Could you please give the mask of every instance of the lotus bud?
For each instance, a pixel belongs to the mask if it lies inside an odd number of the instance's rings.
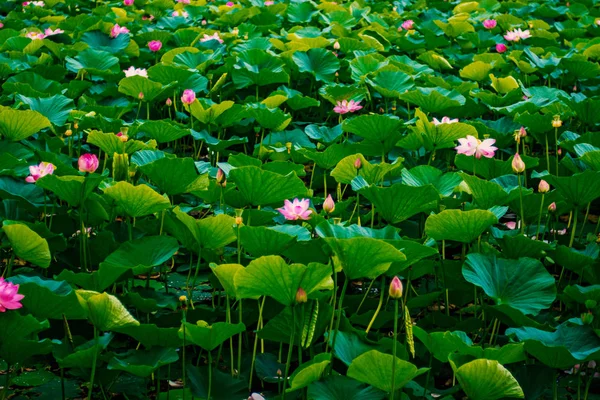
[[[581,316],[581,319],[584,324],[589,325],[593,322],[594,317],[592,313],[589,310],[587,313],[583,313]]]
[[[360,158],[357,158],[354,163],[354,165],[355,169],[360,170],[362,166],[362,162]]]
[[[93,173],[97,170],[99,165],[99,161],[96,155],[91,153],[87,153],[81,155],[78,160],[78,167],[80,172],[89,173]]]
[[[300,304],[301,303],[306,303],[307,301],[307,294],[304,289],[300,287],[297,291],[295,301],[296,299],[296,303]]]
[[[236,216],[235,218],[235,222],[237,226],[240,226],[243,222],[243,218],[240,216]]]
[[[276,372],[277,376],[280,377],[282,376],[282,372],[281,369],[278,369]]]
[[[165,103],[168,107],[172,106],[172,100],[169,98],[168,97]]]
[[[331,213],[335,210],[335,203],[330,193],[323,204],[323,209],[326,213],[330,214]]]
[[[69,137],[70,136],[71,136],[73,132],[71,131],[73,130],[69,129],[65,131],[65,136]]]
[[[495,48],[498,53],[502,53],[506,52],[508,48],[507,47],[506,45],[502,43],[497,43],[499,44],[496,44]]]
[[[138,95],[138,99],[142,100],[144,99],[144,95],[143,92],[140,92]]]
[[[538,192],[544,194],[542,193],[547,193],[550,189],[550,187],[548,183],[544,180],[541,180],[538,186]]]
[[[237,27],[232,30],[232,34],[236,36],[239,34],[239,30]]]
[[[515,173],[519,174],[525,171],[526,168],[525,164],[518,153],[516,153],[512,161],[512,168]]]
[[[195,92],[191,89],[186,89],[186,91],[185,89],[181,98],[182,102],[187,105],[193,104],[196,98]]]
[[[552,213],[556,212],[557,207],[555,202],[553,202],[548,206],[548,210],[551,214]]]
[[[292,153],[291,152],[292,146],[292,142],[286,142],[286,144],[285,144],[288,154]]]
[[[120,132],[115,135],[123,142],[126,142],[128,140],[128,136],[123,132]]]
[[[204,26],[208,23],[207,22],[206,20],[202,20],[201,24]]]
[[[187,297],[184,295],[183,295],[179,297],[179,301],[183,303],[187,302]]]
[[[552,126],[555,128],[560,128],[562,126],[562,122],[559,115],[555,115],[553,120],[552,122]]]
[[[226,178],[224,172],[221,168],[219,168],[216,175],[216,180],[218,184],[221,184]]]
[[[519,136],[522,138],[527,136],[527,132],[525,128],[525,127],[522,126],[519,130]]]
[[[398,299],[402,297],[403,293],[403,286],[401,281],[396,275],[392,280],[389,287],[389,296],[394,299]]]
[[[339,50],[340,49],[340,45],[339,42],[336,41],[333,46],[333,47],[335,50]]]

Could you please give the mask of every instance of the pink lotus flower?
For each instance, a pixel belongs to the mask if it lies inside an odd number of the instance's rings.
[[[80,173],[81,172],[93,173],[98,169],[99,165],[99,161],[96,155],[91,153],[87,153],[80,156],[78,160],[78,165]]]
[[[226,4],[226,6],[231,7],[235,6],[233,5],[235,4],[231,1],[228,1]]]
[[[155,18],[153,15],[143,15],[142,18],[142,20],[146,20],[151,21]]]
[[[122,133],[123,132],[119,132],[115,135],[122,141],[120,142],[126,142],[128,141],[128,137],[127,135]]]
[[[186,4],[190,4],[190,0],[177,0],[177,3]]]
[[[458,139],[460,145],[454,148],[456,149],[458,154],[463,154],[467,156],[474,156],[479,159],[482,155],[487,158],[493,158],[494,154],[497,149],[498,148],[492,145],[495,143],[495,139],[485,139],[483,142],[473,136],[469,135],[465,138]]]
[[[25,36],[33,40],[41,40],[45,38],[45,36],[43,33],[35,32],[27,32]]]
[[[0,22],[0,29],[4,27],[4,24]]]
[[[261,395],[257,393],[252,393],[248,398],[247,400],[265,400],[265,398]]]
[[[5,312],[8,310],[14,310],[19,309],[23,307],[20,302],[24,297],[24,295],[18,294],[19,285],[15,285],[11,283],[4,280],[4,278],[0,277],[0,312]]]
[[[516,229],[517,225],[518,224],[514,221],[509,221],[503,224],[510,230],[512,230]]]
[[[132,66],[127,69],[122,71],[125,73],[126,77],[139,76],[143,77],[148,78],[147,71],[146,69],[140,68],[136,68]]]
[[[313,211],[309,209],[310,203],[309,199],[305,199],[299,200],[297,198],[290,202],[289,200],[285,200],[284,207],[276,209],[288,220],[306,220],[310,219],[311,212]]]
[[[123,2],[124,6],[132,6],[134,4],[134,0],[124,0]]]
[[[441,119],[441,121],[436,118],[433,118],[432,123],[437,126],[437,125],[444,124],[449,124],[456,123],[459,121],[456,117],[456,119],[450,119],[449,117],[445,116]]]
[[[51,28],[47,28],[44,33],[45,37],[56,35],[64,33],[64,30],[58,29],[52,30]]]
[[[153,40],[148,43],[148,48],[149,46],[150,51],[154,52],[158,52],[162,47],[162,42],[158,40]]]
[[[189,17],[189,13],[183,10],[179,10],[181,11],[174,11],[172,14],[173,17],[176,17],[181,16],[185,18],[187,18]]]
[[[406,20],[408,21],[404,21],[401,25],[401,29],[402,28],[406,30],[410,30],[414,28],[414,21],[412,20]]]
[[[526,167],[526,166],[519,154],[520,153],[516,153],[513,158],[513,159],[511,163],[512,168],[515,173],[519,174],[525,171]]]
[[[202,20],[201,23],[203,26],[207,25],[207,21],[206,20]]]
[[[512,31],[507,31],[507,32],[504,36],[504,38],[508,41],[512,41],[517,42],[521,40],[526,39],[531,37],[530,31],[528,30],[523,31],[519,28]]]
[[[196,96],[194,91],[190,89],[185,89],[187,90],[184,90],[181,100],[184,104],[190,105],[191,104],[196,100]]]
[[[502,43],[497,43],[495,47],[497,52],[499,53],[503,53],[507,51],[507,49],[508,49],[506,45]]]
[[[264,2],[265,7],[266,6],[270,6],[274,4],[274,1],[270,0],[268,0]]]
[[[400,279],[396,276],[395,275],[391,282],[389,288],[389,296],[394,299],[398,299],[402,298],[403,294],[403,285]]]
[[[118,24],[115,24],[111,30],[110,35],[112,38],[116,38],[118,35],[122,34],[126,34],[130,32],[128,28],[119,26]]]
[[[30,166],[29,168],[30,176],[26,177],[26,182],[33,183],[37,181],[40,178],[47,175],[52,175],[56,167],[52,163],[46,162],[42,162],[38,165]]]
[[[335,210],[335,203],[331,195],[332,194],[329,194],[323,204],[323,209],[326,213],[330,214],[331,213]]]
[[[352,113],[361,109],[362,109],[362,106],[360,105],[360,101],[356,102],[354,100],[346,101],[348,100],[345,100],[341,101],[337,101],[336,105],[334,108],[334,112],[340,114],[344,114],[350,112]]]
[[[556,211],[557,207],[556,203],[554,202],[552,202],[548,207],[548,211],[552,213],[554,213]]]
[[[540,180],[538,187],[538,192],[541,193],[547,193],[550,189],[550,185],[544,180]]]
[[[497,25],[497,21],[495,20],[488,19],[483,22],[483,24],[484,28],[488,29],[492,29],[496,27]]]
[[[204,34],[203,38],[200,39],[200,42],[206,42],[211,40],[215,40],[219,42],[219,43],[223,43],[224,42],[220,37],[218,32],[216,32],[212,35],[210,35]]]
[[[37,7],[44,7],[45,5],[46,4],[42,1],[26,1],[22,3],[24,5],[22,6],[27,6],[31,5]]]

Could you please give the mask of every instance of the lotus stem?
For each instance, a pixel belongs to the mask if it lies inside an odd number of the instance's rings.
[[[1,400],[5,400],[7,397],[8,392],[10,384],[11,366],[9,363],[8,365],[7,365],[5,386],[3,390]]]
[[[570,249],[573,245],[577,224],[579,209],[577,208],[576,207],[573,216],[573,225],[570,239],[569,244]]]
[[[93,389],[96,371],[97,360],[98,354],[98,349],[97,347],[99,343],[98,332],[97,328],[94,326],[93,331],[94,329],[94,342],[95,350],[93,356],[93,362],[91,374],[90,382],[88,390],[88,400],[91,400],[92,398]]]
[[[340,296],[340,297],[336,322],[336,327],[333,335],[331,349],[332,347],[332,353],[336,352],[335,351],[335,346],[337,337],[337,333],[338,333],[341,320],[342,311],[343,307],[343,302],[345,294],[349,280],[346,276],[344,282]]]
[[[544,201],[545,194],[543,192],[542,195],[541,202],[540,206],[538,220],[536,232],[536,240],[540,240],[539,235],[541,220],[543,211]]]
[[[521,234],[525,235],[525,228],[524,211],[523,200],[522,191],[522,187],[521,174],[517,174],[519,187],[519,197],[520,201],[521,217]]]
[[[262,315],[264,303],[266,296],[263,296],[262,300],[257,300],[259,312],[259,315],[257,323],[257,330],[255,336],[253,348],[253,352],[250,370],[249,383],[248,390],[251,391],[252,387],[253,373],[255,364],[257,348],[258,340],[258,330],[260,329],[260,325],[262,320]]]
[[[445,261],[445,240],[442,240],[442,255],[441,264],[442,268],[443,282],[445,298],[445,303],[446,315],[449,316],[449,292],[447,286],[446,278]]]
[[[426,393],[427,394],[429,383],[433,361],[433,354],[434,353],[430,352],[429,364],[427,373],[425,383],[423,394],[423,400],[425,400],[427,397]]]
[[[239,332],[238,347],[238,359],[237,368],[238,366],[237,373],[238,377],[241,376],[241,372],[242,352],[243,332]],[[242,299],[240,297],[238,306],[239,318],[239,323],[242,323],[243,319],[242,303]]]
[[[286,362],[284,378],[282,394],[282,400],[285,400],[290,367],[294,344],[296,328],[295,311],[295,306],[293,305],[291,306],[292,318],[292,323],[291,328],[290,341],[287,358]]]
[[[213,367],[212,356],[211,351],[207,351],[208,355],[208,368],[209,378],[207,396],[207,400],[211,400],[212,382],[212,377]]]
[[[556,175],[558,178],[559,174],[559,167],[558,150],[559,152],[558,143],[558,128],[555,128],[555,144],[556,152],[555,156],[556,170]]]
[[[233,338],[231,337],[229,338],[230,346],[230,363],[231,375],[233,378],[234,374],[234,357],[233,342]],[[228,294],[226,294],[226,308],[227,306],[226,315],[226,320],[228,323],[232,323],[230,298]]]
[[[587,207],[585,216],[581,228],[579,235],[579,240],[581,243],[583,232],[584,232],[586,223],[588,219],[591,203],[592,202],[590,202]]]
[[[356,314],[358,314],[371,289],[375,281],[375,279],[373,279],[365,292],[361,301],[356,311]]]
[[[392,361],[392,378],[391,387],[390,400],[394,400],[395,388],[396,361],[397,347],[398,320],[398,299],[394,299],[394,331],[392,349],[393,358]]]
[[[367,327],[365,332],[368,334],[381,309],[383,302],[383,298],[385,291],[385,277],[386,276],[382,275],[381,280],[380,297],[378,305],[372,318]]]

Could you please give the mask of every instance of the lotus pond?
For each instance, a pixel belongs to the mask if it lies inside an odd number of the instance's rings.
[[[595,0],[501,1],[371,0],[341,1],[222,0],[0,1],[0,399],[155,399],[272,400],[549,399],[600,400],[600,236],[600,3]]]

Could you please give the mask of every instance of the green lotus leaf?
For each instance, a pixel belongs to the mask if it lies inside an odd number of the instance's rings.
[[[148,78],[140,76],[130,76],[122,79],[119,83],[118,88],[119,92],[130,96],[136,100],[142,100],[145,102],[150,102],[154,100],[170,89],[174,85],[170,84],[164,85],[158,82],[154,82]],[[143,96],[141,99],[139,95]]]
[[[151,150],[156,148],[156,140],[151,140],[145,143],[137,140],[129,140],[123,143],[120,138],[113,133],[106,133],[98,131],[91,131],[87,137],[87,142],[97,146],[110,156],[116,153],[119,154],[132,154],[140,150]]]
[[[467,351],[473,344],[472,340],[468,337],[466,333],[461,331],[449,332],[433,332],[429,333],[416,325],[413,329],[414,336],[422,342],[430,353],[437,359],[443,362],[447,362],[450,355],[454,353]]]
[[[173,195],[195,191],[204,190],[208,188],[208,174],[198,175],[194,162],[191,158],[169,158],[165,157],[144,165],[140,167],[141,171],[155,184],[163,191],[169,195]]]
[[[208,351],[212,351],[229,338],[245,331],[246,327],[243,323],[233,324],[220,322],[210,325],[204,321],[199,321],[195,324],[183,322],[179,331],[179,337],[184,338],[188,343],[192,343]]]
[[[51,261],[51,254],[47,240],[43,238],[37,233],[24,224],[17,221],[4,220],[2,230],[6,235],[11,245],[13,251],[16,256],[24,260],[42,268],[48,268]]]
[[[149,78],[164,85],[174,83],[176,84],[176,88],[181,90],[190,89],[197,93],[206,92],[208,83],[208,79],[194,71],[171,65],[157,64],[147,70]],[[195,64],[190,68],[195,68],[197,64]]]
[[[492,73],[489,76],[492,82],[491,86],[497,93],[504,94],[508,93],[513,90],[519,88],[519,85],[515,78],[511,76],[505,77],[496,78]]]
[[[59,126],[65,123],[71,111],[74,107],[73,100],[60,94],[49,97],[41,98],[32,98],[21,95],[18,96],[20,100],[27,104],[33,110],[41,114],[54,124]]]
[[[569,297],[577,302],[577,303],[584,304],[589,300],[595,301],[596,303],[600,303],[600,285],[596,284],[591,286],[583,287],[579,285],[570,285],[565,288],[564,293]]]
[[[309,361],[299,366],[290,377],[290,388],[286,390],[290,392],[301,389],[320,379],[328,365],[331,363],[331,353],[322,353],[315,356]]]
[[[47,320],[39,321],[31,315],[27,315],[23,316],[16,312],[0,313],[0,357],[8,363],[13,364],[17,362],[22,362],[35,355],[49,354],[52,350],[52,345],[50,339],[45,339],[41,341],[37,339],[37,334],[49,328],[50,326]]]
[[[234,278],[237,295],[241,298],[253,298],[259,296],[270,296],[282,304],[287,306],[295,304],[297,291],[301,286],[307,294],[331,286],[331,267],[323,264],[313,263],[308,265],[294,264],[289,265],[279,256],[263,256],[252,261],[245,269],[238,271]]]
[[[422,165],[409,169],[411,170],[402,169],[402,181],[405,185],[417,187],[425,186],[430,184],[434,186],[441,196],[446,197],[450,196],[453,193],[455,188],[460,184],[462,179],[460,175],[452,172],[444,173],[440,170],[434,167]]]
[[[347,156],[337,163],[331,174],[339,183],[350,184],[358,176],[362,177],[368,184],[377,184],[381,182],[387,173],[401,166],[401,163],[389,164],[388,163],[372,164],[361,154],[355,154],[353,155]],[[361,167],[358,171],[354,165],[357,159],[361,159]]]
[[[398,183],[388,187],[379,188],[381,187],[371,186],[363,188],[358,192],[373,203],[377,212],[387,221],[392,224],[401,222],[419,213],[435,209],[440,196],[437,191],[432,185],[418,186],[410,186]]]
[[[237,61],[234,65],[234,69],[232,73],[233,82],[238,89],[246,88],[253,85],[262,86],[277,83],[288,83],[289,76],[285,69],[285,64],[281,59],[260,49],[252,49],[241,52],[237,57]]]
[[[366,82],[384,97],[393,98],[398,98],[403,93],[413,88],[414,82],[411,76],[401,71],[384,70],[377,72],[373,78],[366,79]]]
[[[313,75],[317,81],[332,82],[336,72],[340,67],[340,62],[337,57],[328,50],[321,48],[314,48],[304,52],[297,51],[293,54],[292,59],[298,67],[300,72],[307,72]]]
[[[392,362],[396,363],[395,378],[396,389],[400,389],[416,377],[428,371],[428,367],[419,369],[413,364],[388,354],[383,353],[376,350],[371,350],[357,357],[352,363],[348,369],[347,376],[362,382],[366,383],[386,392],[391,392],[392,372]]]
[[[134,217],[139,217],[155,213],[170,207],[170,201],[146,185],[141,185],[135,186],[127,182],[121,181],[112,186],[108,187],[104,192],[106,196],[115,201],[118,206],[127,216]]]
[[[436,240],[452,240],[464,243],[470,243],[480,235],[493,224],[497,223],[497,218],[492,212],[485,210],[473,210],[469,211],[453,210],[445,210],[440,213],[428,217],[425,226],[425,231],[428,236]]]
[[[519,198],[519,187],[515,176],[505,176],[506,179],[500,182],[504,183],[504,186],[494,181],[488,181],[466,173],[460,173],[460,175],[467,185],[477,205],[483,209],[488,209],[497,205],[504,205],[514,200]],[[523,188],[523,195],[531,194],[533,191]]]
[[[29,110],[18,110],[3,108],[5,109],[0,109],[0,135],[9,140],[14,141],[19,141],[28,138],[43,129],[51,126],[50,120],[37,111]]]
[[[70,71],[78,74],[82,70],[92,75],[105,76],[114,75],[122,72],[118,69],[119,59],[106,52],[89,48],[79,53],[74,58],[70,57],[66,57],[66,68]]]
[[[476,61],[467,65],[462,69],[461,69],[459,73],[461,77],[477,81],[481,81],[487,78],[489,73],[494,67],[490,64],[480,61]]]
[[[537,260],[529,258],[521,258],[513,260],[498,258],[494,255],[488,256],[477,253],[468,255],[462,270],[465,279],[479,287],[499,305],[506,304],[527,314],[537,315],[542,310],[551,306],[556,297],[556,290],[554,277],[547,272],[543,264]]]
[[[399,240],[400,238],[396,228],[391,226],[387,226],[381,229],[373,229],[356,225],[344,226],[340,224],[333,224],[328,221],[324,221],[315,227],[315,232],[321,237],[328,237],[342,239],[347,239],[357,237],[365,237],[388,240]]]
[[[334,352],[335,356],[349,367],[354,359],[368,351],[373,350],[373,346],[367,344],[360,339],[359,335],[353,332],[347,332],[339,331],[337,334]],[[329,341],[330,343],[333,339],[333,335],[328,335]]]
[[[271,204],[282,203],[284,200],[307,195],[307,190],[304,184],[295,174],[291,173],[287,176],[283,176],[274,172],[266,171],[254,166],[249,166],[234,169],[230,172],[229,177],[237,186],[245,204],[256,206],[262,206]]]
[[[97,186],[101,183],[104,178],[102,175],[92,174],[86,177],[73,175],[62,176],[52,175],[47,175],[37,180],[36,185],[53,193],[59,198],[73,207],[77,207],[88,198]]]
[[[162,366],[176,362],[179,358],[177,351],[172,348],[160,348],[156,347],[148,350],[138,350],[130,354],[116,355],[109,361],[107,368],[110,370],[115,370],[124,371],[140,377],[148,377],[156,370]]]
[[[376,389],[371,386],[367,386],[353,379],[340,375],[333,375],[312,384],[308,387],[308,394],[309,398],[325,400],[381,400],[385,398],[385,393]]]
[[[132,325],[116,328],[115,331],[130,336],[147,347],[152,347],[156,346],[165,347],[178,347],[182,345],[182,341],[178,334],[179,328],[173,327],[166,328],[157,326],[153,324],[142,324],[138,325]]]
[[[224,289],[227,294],[232,297],[237,297],[236,292],[235,280],[235,276],[239,270],[245,268],[239,264],[223,264],[217,265],[211,262],[210,267]]]
[[[118,35],[117,37],[113,38],[106,34],[98,30],[93,31],[87,31],[82,35],[80,40],[85,43],[92,49],[117,55],[121,52],[126,49],[130,42],[130,35]]]
[[[402,100],[418,106],[427,112],[438,113],[442,113],[450,108],[463,106],[466,101],[465,97],[459,93],[453,90],[452,91],[438,87],[434,88],[417,88],[414,90],[404,93],[399,96]]]
[[[402,135],[400,128],[403,126],[403,122],[398,118],[385,115],[372,114],[368,115],[363,115],[345,120],[342,125],[343,131],[352,133],[365,139],[365,141],[374,144],[382,152],[388,153],[395,145]]]
[[[580,209],[587,206],[587,204],[600,197],[600,172],[588,170],[568,177],[562,176],[547,175],[542,177],[551,185],[554,186],[564,199],[569,203]]]
[[[174,141],[190,134],[190,130],[182,128],[175,124],[160,120],[158,121],[147,121],[138,128],[138,133],[142,133],[150,138],[154,139],[159,143],[166,143]]]
[[[201,219],[197,219],[183,212],[178,207],[174,209],[175,215],[179,221],[183,222],[192,234],[196,241],[198,248],[215,249],[221,248],[233,242],[237,237],[234,227],[235,221],[233,217],[223,214],[218,215]]]
[[[365,237],[357,237],[348,239],[326,238],[323,239],[331,248],[334,254],[334,262],[337,267],[341,267],[348,279],[370,278],[373,279],[384,273],[389,269],[393,262],[401,262],[406,260],[406,256],[392,245],[381,240]]]
[[[508,370],[495,360],[478,359],[462,365],[458,368],[451,359],[451,365],[456,375],[458,381],[468,397],[474,400],[494,400],[506,398],[525,398],[524,393],[517,381]]]
[[[217,119],[224,113],[228,110],[234,106],[235,102],[231,101],[224,101],[218,104],[202,104],[200,101],[196,100],[189,107],[191,113],[194,117],[200,121],[205,124],[215,124]]]
[[[296,241],[296,237],[286,233],[265,227],[258,227],[244,226],[240,228],[240,242],[246,251],[255,257],[280,254],[292,245]]]
[[[108,333],[98,337],[98,340],[93,339],[81,344],[78,342],[73,345],[77,347],[72,348],[70,343],[66,341],[58,345],[55,344],[52,352],[58,363],[63,368],[91,368],[94,363],[94,357],[99,352],[106,349],[114,337],[113,333]]]
[[[87,308],[88,317],[94,326],[101,331],[111,331],[120,328],[139,325],[139,323],[128,311],[116,297],[107,293],[101,293],[90,291],[78,290],[77,294],[82,305]]]

